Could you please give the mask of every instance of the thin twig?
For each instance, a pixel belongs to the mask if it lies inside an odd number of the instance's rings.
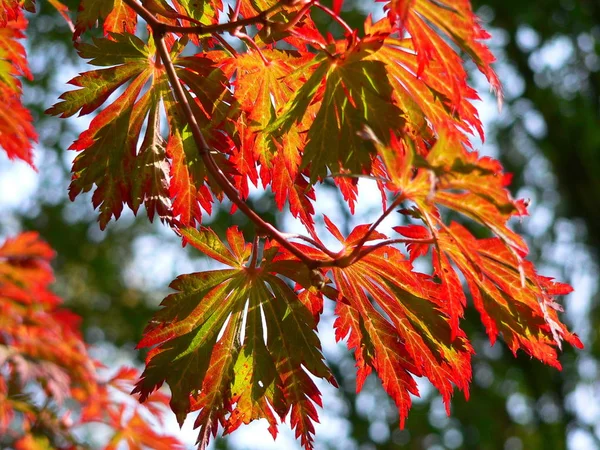
[[[232,21],[236,21],[238,20],[241,7],[241,0],[236,0],[236,1],[233,14],[231,20]]]
[[[282,235],[288,239],[295,239],[302,240],[312,245],[326,254],[334,260],[336,260],[340,256],[338,252],[334,252],[325,247],[322,243],[319,242],[314,239],[304,235],[288,233],[282,233]]]
[[[252,253],[251,260],[248,267],[252,269],[256,268],[259,249],[260,236],[257,232],[256,234],[253,241],[252,249]]]
[[[322,10],[326,13],[344,29],[346,33],[350,35],[350,36],[354,36],[354,30],[337,14],[334,11],[317,1],[312,4],[318,8]]]
[[[349,265],[363,258],[374,251],[384,247],[396,244],[434,244],[436,239],[418,239],[401,238],[395,239],[387,240],[377,244],[370,246],[362,248],[355,259]]]
[[[370,227],[368,231],[359,242],[349,256],[351,263],[355,262],[360,254],[362,249],[372,233],[375,232],[376,229],[391,213],[405,198],[401,195],[395,199],[392,203]]]
[[[259,55],[265,66],[270,66],[271,63],[266,57],[260,48],[256,43],[250,36],[243,32],[238,30],[234,30],[231,34],[241,40],[250,48],[254,49]]]

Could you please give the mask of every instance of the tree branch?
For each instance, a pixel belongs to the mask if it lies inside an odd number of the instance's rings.
[[[227,32],[232,32],[241,27],[259,24],[266,24],[269,16],[276,13],[285,7],[289,2],[285,0],[281,0],[269,8],[252,17],[211,25],[180,26],[165,23],[156,18],[153,14],[142,5],[135,0],[123,0],[129,6],[143,18],[153,30],[156,33],[172,32],[184,34],[197,34],[201,35],[208,34],[215,34]]]
[[[179,27],[163,23],[142,5],[135,0],[124,0],[126,4],[136,11],[149,25],[156,42],[158,55],[164,66],[176,99],[182,108],[190,128],[200,156],[208,171],[231,202],[235,205],[257,226],[259,231],[268,235],[310,269],[332,267],[347,267],[378,248],[396,243],[430,243],[430,240],[418,240],[402,239],[390,240],[365,248],[364,246],[369,236],[377,227],[393,210],[401,200],[399,196],[370,228],[368,232],[348,256],[330,251],[321,244],[312,239],[297,235],[292,236],[307,241],[319,249],[331,259],[327,260],[316,260],[306,255],[287,239],[292,237],[281,232],[271,224],[262,219],[239,195],[237,190],[217,165],[211,154],[211,149],[202,132],[197,122],[179,79],[164,39],[165,34],[169,32],[183,33],[216,34],[227,31],[234,33],[241,27],[261,23],[266,23],[268,16],[278,11],[288,5],[285,0],[280,1],[271,7],[252,17],[215,25],[207,26]],[[307,7],[314,5],[323,9],[319,2],[311,2],[300,11],[305,14]]]
[[[370,236],[383,221],[405,198],[401,195],[395,199],[392,203],[370,227],[367,233],[363,237],[348,257],[351,264],[360,258],[361,251]]]
[[[306,255],[291,243],[272,225],[265,221],[240,198],[236,189],[219,168],[212,157],[210,148],[197,122],[185,95],[164,40],[164,31],[157,31],[153,29],[158,53],[165,67],[168,77],[176,98],[182,108],[189,125],[200,155],[208,171],[214,178],[228,198],[261,230],[263,230],[277,242],[310,268],[315,267],[316,261]]]

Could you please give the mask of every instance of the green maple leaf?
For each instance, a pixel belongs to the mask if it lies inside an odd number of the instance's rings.
[[[61,101],[47,110],[48,114],[70,117],[78,112],[82,115],[94,112],[119,88],[124,88],[123,92],[91,121],[89,129],[84,131],[70,148],[81,153],[74,160],[72,181],[69,189],[71,198],[96,188],[92,198],[94,206],[100,210],[99,222],[102,230],[112,217],[118,218],[127,204],[135,214],[143,203],[151,220],[156,215],[165,220],[177,219],[184,225],[192,224],[201,219],[200,204],[208,211],[213,197],[205,185],[206,174],[187,125],[171,91],[163,65],[157,63],[153,40],[146,44],[135,36],[126,34],[111,34],[109,38],[94,39],[91,44],[77,44],[81,58],[90,59],[89,63],[103,68],[86,72],[74,78],[69,83],[79,88],[60,95]],[[172,44],[171,53],[177,71],[186,87],[186,92],[198,121],[212,144],[213,140],[213,123],[222,123],[226,116],[224,109],[229,93],[224,75],[208,58],[180,56],[187,40],[181,40]],[[164,109],[169,126],[168,137],[161,134],[161,105]],[[139,139],[145,123],[147,128],[144,137]]]
[[[320,393],[308,373],[335,382],[321,355],[319,341],[315,333],[316,322],[311,312],[299,299],[296,293],[282,279],[275,275],[277,265],[269,256],[259,268],[247,265],[250,255],[249,246],[244,243],[241,233],[235,229],[228,230],[229,249],[210,229],[183,229],[182,233],[187,242],[231,268],[180,276],[170,286],[177,291],[163,301],[164,308],[157,313],[147,329],[139,347],[156,346],[149,354],[146,368],[135,389],[142,401],[166,380],[172,391],[171,405],[181,423],[192,410],[201,410],[196,424],[200,429],[199,443],[205,445],[221,423],[227,433],[256,419],[268,419],[273,436],[277,431],[277,417],[283,421],[290,410],[293,427],[305,446],[310,447],[317,417],[315,405],[320,405]]]

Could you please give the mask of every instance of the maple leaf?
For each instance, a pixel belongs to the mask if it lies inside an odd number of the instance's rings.
[[[434,202],[457,211],[487,227],[523,257],[528,253],[528,247],[522,238],[505,225],[513,217],[518,217],[528,214],[522,202],[514,200],[507,187],[510,182],[511,177],[504,174],[501,164],[492,158],[488,157],[480,157],[477,152],[470,152],[465,148],[457,137],[449,133],[442,134],[427,157],[427,161],[437,175]]]
[[[486,227],[506,242],[520,255],[525,256],[528,251],[525,241],[505,224],[512,218],[527,215],[525,203],[514,199],[507,188],[511,177],[503,172],[501,164],[495,159],[488,157],[480,157],[477,152],[467,150],[463,142],[463,135],[458,130],[440,130],[438,138],[425,155],[419,153],[411,146],[400,140],[392,140],[388,147],[375,140],[377,151],[384,164],[388,180],[387,187],[400,196],[401,200],[407,199],[415,202],[431,228],[434,223],[442,223],[437,207],[442,206],[455,210]]]
[[[428,60],[427,70],[420,70],[419,54],[411,39],[400,39],[393,34],[394,29],[386,18],[373,24],[369,16],[365,23],[366,39],[376,39],[383,40],[383,44],[379,50],[369,55],[367,59],[381,61],[386,65],[389,81],[393,88],[394,99],[397,103],[412,132],[410,138],[415,139],[429,139],[431,134],[429,127],[438,132],[449,128],[465,132],[477,131],[483,138],[483,130],[475,108],[470,101],[478,99],[476,91],[467,85],[467,76],[460,59],[454,62],[452,76],[456,78],[456,83],[449,83],[445,70],[436,59]]]
[[[494,343],[500,331],[513,354],[520,348],[533,357],[555,367],[560,368],[555,347],[559,347],[562,339],[579,348],[583,346],[575,334],[570,333],[557,317],[557,306],[552,297],[558,293],[563,294],[570,292],[571,288],[564,285],[556,284],[549,279],[539,276],[530,262],[520,260],[503,241],[497,238],[485,239],[477,239],[462,226],[453,222],[450,226],[438,233],[437,239],[441,254],[438,258],[448,257],[454,262],[466,279],[475,306],[479,311],[491,342]],[[447,264],[445,270],[454,271],[453,267]]]
[[[293,83],[282,83],[282,80],[296,69],[298,57],[288,52],[277,50],[264,50],[261,56],[272,62],[267,65],[257,52],[245,54],[239,58],[226,58],[220,64],[228,78],[234,78],[235,99],[241,113],[237,120],[241,135],[246,129],[250,132],[240,136],[240,140],[238,157],[233,159],[237,169],[244,179],[249,176],[251,181],[256,185],[257,181],[256,161],[269,170],[275,150],[271,142],[261,133],[274,115],[289,99],[300,85],[300,81]]]
[[[492,88],[500,93],[500,83],[491,66],[495,59],[488,47],[480,41],[488,39],[490,35],[481,26],[477,17],[472,11],[471,2],[467,0],[376,0],[385,3],[391,18],[398,21],[410,34],[419,62],[419,68],[418,75],[422,74],[424,69],[432,60],[443,67],[443,74],[448,77],[451,84],[458,88],[467,81],[462,76],[464,70],[459,56],[434,29],[439,30],[472,58],[480,70],[487,78]]]
[[[331,269],[336,288],[339,292],[338,304],[336,311],[339,317],[335,324],[337,340],[349,336],[348,347],[354,348],[358,371],[357,390],[361,388],[366,377],[374,368],[381,379],[385,390],[392,396],[398,407],[402,427],[411,404],[410,394],[419,395],[412,375],[426,376],[440,392],[448,410],[453,384],[462,389],[467,397],[471,374],[470,355],[474,352],[461,329],[453,335],[449,322],[449,317],[444,313],[438,287],[428,276],[414,272],[412,266],[399,250],[390,245],[378,246],[349,267]],[[385,239],[385,235],[370,231],[368,225],[358,226],[345,240],[333,223],[326,218],[326,226],[334,236],[344,244],[344,254],[351,254],[355,246],[362,242]]]
[[[37,141],[37,135],[32,124],[32,117],[30,113],[21,103],[22,90],[20,80],[16,77],[25,76],[31,80],[32,76],[28,67],[25,51],[19,40],[25,37],[23,32],[28,24],[22,13],[19,2],[4,1],[0,7],[0,147],[4,148],[10,159],[18,158],[33,166],[32,142]]]
[[[355,45],[333,59],[319,55],[307,64],[302,71],[312,71],[311,76],[288,104],[278,119],[270,128],[275,131],[285,133],[296,123],[302,120],[309,106],[318,98],[320,102],[318,111],[312,121],[307,134],[307,143],[304,149],[302,167],[310,166],[311,183],[327,175],[329,171],[337,173],[345,169],[357,175],[370,168],[373,148],[357,133],[366,126],[372,129],[376,136],[383,142],[389,142],[391,134],[402,127],[403,121],[400,110],[396,107],[392,99],[392,88],[387,79],[387,73],[384,63],[366,60],[369,54],[376,52],[381,42],[374,41]]]
[[[88,192],[95,184],[97,188],[92,198],[94,206],[100,208],[99,227],[104,228],[112,216],[119,218],[124,203],[133,204],[130,192],[134,180],[130,175],[131,167],[136,165],[136,146],[141,126],[131,127],[134,118],[139,117],[143,120],[150,105],[148,101],[136,101],[143,88],[152,77],[154,87],[158,89],[166,87],[160,83],[161,72],[156,73],[150,59],[153,51],[136,37],[129,34],[113,35],[113,39],[95,39],[92,44],[79,44],[78,50],[81,57],[91,60],[89,64],[112,67],[87,72],[73,79],[70,83],[81,88],[61,95],[61,102],[48,109],[46,113],[66,117],[76,113],[87,114],[97,109],[118,88],[126,83],[131,82],[119,97],[92,120],[89,129],[83,132],[70,148],[81,152],[73,161],[73,176],[69,191],[72,200],[82,192]]]
[[[135,33],[137,21],[137,14],[122,0],[80,0],[75,23],[75,29],[73,38],[76,39],[86,30],[95,26],[99,21],[104,20],[103,30],[105,35],[112,33],[127,33],[131,34]]]
[[[104,20],[103,29],[105,35],[109,35],[111,33],[124,33],[135,34],[137,23],[137,14],[122,0],[114,0],[114,3],[110,12]]]
[[[576,346],[580,345],[578,338],[567,331],[556,315],[557,306],[550,293],[558,291],[548,280],[537,275],[531,264],[523,259],[529,251],[523,239],[508,227],[507,223],[511,217],[525,215],[526,211],[522,202],[514,200],[507,188],[511,178],[503,173],[499,162],[489,157],[481,157],[465,148],[458,133],[446,131],[439,136],[435,144],[419,162],[420,168],[411,167],[410,163],[416,160],[412,149],[403,146],[404,157],[395,159],[392,151],[377,144],[379,153],[384,161],[391,181],[389,186],[398,191],[399,199],[412,200],[416,206],[410,213],[423,221],[426,227],[395,227],[396,231],[410,238],[433,236],[435,244],[433,255],[434,275],[439,279],[441,292],[445,301],[442,308],[450,318],[453,336],[460,331],[459,324],[466,302],[462,284],[454,266],[458,267],[466,279],[476,307],[480,313],[493,344],[500,329],[512,352],[522,348],[528,353],[548,364],[559,367],[556,352],[552,347],[559,346],[563,339]],[[476,239],[465,228],[454,223],[449,228],[443,220],[438,207],[445,207],[459,212],[493,232],[498,238],[483,240]],[[426,253],[431,245],[420,244],[407,247],[413,260]]]
[[[256,163],[260,164],[260,177],[264,186],[270,184],[277,206],[281,211],[287,199],[292,216],[299,218],[311,230],[314,226],[312,202],[315,198],[313,189],[309,186],[300,170],[301,152],[305,144],[305,137],[295,125],[280,139],[274,139],[264,131],[286,104],[303,84],[306,77],[299,75],[298,69],[312,59],[311,54],[264,49],[261,56],[257,53],[249,53],[240,57],[224,59],[220,64],[227,76],[234,79],[234,96],[241,114],[237,117],[238,149],[231,159],[240,176],[236,177],[237,185],[243,197],[248,195],[247,178],[256,186],[258,179]],[[303,120],[301,127],[308,126],[308,122]],[[262,58],[266,58],[270,62],[266,64]]]
[[[133,392],[139,392],[141,401],[166,380],[172,391],[171,406],[181,423],[190,410],[201,410],[195,425],[200,428],[198,441],[203,449],[211,436],[215,434],[220,423],[228,434],[243,424],[261,418],[267,419],[273,436],[277,434],[277,421],[274,412],[282,421],[291,409],[291,424],[305,447],[312,448],[313,422],[317,420],[315,404],[320,405],[320,394],[308,373],[334,382],[333,377],[323,362],[319,342],[314,331],[315,323],[311,313],[287,284],[273,273],[278,266],[268,257],[259,268],[246,264],[250,257],[250,248],[239,231],[230,228],[227,235],[229,249],[210,229],[181,229],[186,242],[231,268],[180,276],[170,286],[177,291],[163,301],[164,308],[155,315],[138,347],[156,346],[148,355],[146,368]]]
[[[396,202],[407,200],[414,202],[415,207],[411,212],[415,218],[422,220],[426,228],[414,227],[395,227],[396,231],[410,238],[432,236],[437,239],[440,231],[446,227],[440,211],[441,207],[454,210],[483,225],[506,243],[515,255],[526,256],[528,249],[524,240],[506,225],[512,217],[526,214],[523,204],[513,199],[507,188],[510,178],[505,175],[499,162],[489,157],[481,157],[475,152],[468,151],[463,144],[462,132],[445,130],[439,134],[437,141],[424,157],[415,153],[414,148],[396,139],[389,148],[376,142],[377,151],[383,161],[390,181],[387,186],[398,195]],[[445,254],[435,253],[433,263],[434,274],[442,280],[441,288],[447,301],[444,309],[450,317],[453,333],[459,331],[459,321],[463,314],[466,300],[461,283]],[[407,247],[413,260],[426,253],[429,245],[418,244]]]
[[[94,206],[100,209],[99,223],[102,230],[113,216],[118,219],[126,203],[135,214],[143,202],[151,219],[157,214],[162,220],[176,218],[185,225],[201,221],[200,203],[209,212],[212,197],[204,183],[206,176],[193,143],[169,88],[163,66],[155,64],[155,50],[151,41],[148,45],[132,34],[110,34],[111,39],[94,39],[92,44],[78,44],[79,54],[93,65],[107,67],[81,74],[69,82],[78,88],[60,95],[61,101],[45,112],[67,118],[75,113],[88,114],[95,111],[119,88],[126,87],[118,98],[103,110],[91,121],[89,129],[83,132],[70,148],[81,152],[74,160],[72,181],[69,189],[71,199],[96,187],[92,199]],[[212,122],[219,120],[215,113],[226,99],[226,80],[209,59],[198,57],[177,57],[185,44],[174,43],[172,49],[182,80],[195,97],[194,104],[202,125],[210,131]],[[162,102],[170,127],[167,143],[161,133],[159,106]],[[140,145],[140,132],[147,121],[146,133]],[[201,75],[204,80],[201,84],[197,81]]]

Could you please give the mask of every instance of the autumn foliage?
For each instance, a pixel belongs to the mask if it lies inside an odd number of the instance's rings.
[[[37,234],[30,232],[8,240],[0,246],[0,381],[0,446],[22,450],[58,448],[82,448],[77,434],[87,426],[100,423],[110,426],[111,434],[106,449],[115,449],[125,442],[132,448],[139,448],[143,445],[153,448],[182,448],[176,439],[160,435],[154,431],[154,423],[146,418],[149,414],[161,422],[168,399],[162,392],[155,392],[145,407],[127,402],[127,396],[139,374],[137,370],[124,368],[109,377],[100,363],[91,357],[78,329],[79,317],[60,306],[62,301],[48,289],[54,277],[49,264],[54,255],[52,249],[38,238]]]
[[[557,353],[563,340],[580,348],[580,340],[561,323],[555,298],[572,289],[539,274],[527,259],[527,243],[506,224],[527,214],[527,202],[513,199],[508,189],[510,177],[498,162],[471,149],[470,136],[484,133],[473,102],[479,97],[469,84],[463,56],[471,58],[501,100],[501,86],[492,66],[494,58],[484,42],[487,36],[466,0],[381,0],[387,15],[376,22],[369,17],[360,31],[350,28],[343,19],[343,1],[291,0],[237,0],[231,9],[219,0],[82,0],[74,17],[74,44],[81,58],[94,67],[70,81],[73,86],[46,113],[62,117],[96,113],[89,126],[69,148],[78,152],[73,164],[69,197],[91,191],[102,229],[126,207],[137,213],[143,205],[150,220],[158,217],[191,245],[224,268],[179,276],[138,344],[149,349],[146,367],[133,390],[146,405],[166,381],[171,391],[170,405],[180,423],[194,410],[202,449],[221,427],[226,434],[256,419],[267,419],[272,436],[286,416],[304,448],[311,448],[321,395],[313,378],[337,384],[323,358],[316,332],[325,297],[336,303],[335,336],[346,341],[356,359],[357,391],[374,371],[398,407],[401,427],[418,392],[415,377],[426,377],[440,392],[448,409],[455,387],[468,396],[473,349],[461,325],[467,301],[472,301],[493,344],[500,334],[514,354],[519,350],[560,369]],[[0,17],[0,144],[11,157],[31,162],[32,119],[19,102],[21,91],[17,76],[29,76],[20,41],[26,22],[18,0],[2,0]],[[0,268],[18,266],[17,276],[33,286],[25,299],[4,292],[19,284],[11,278],[0,278],[3,314],[16,324],[29,307],[51,316],[60,333],[71,333],[79,351],[68,354],[91,364],[69,318],[56,311],[56,299],[47,292],[49,249],[25,234],[4,246]],[[328,249],[314,221],[318,187],[331,179],[354,214],[360,178],[375,180],[381,193],[382,213],[345,237],[328,217],[323,218],[328,233],[343,247],[339,252]],[[246,203],[252,184],[272,191],[278,208],[286,208],[306,227],[307,236],[286,234],[265,221]],[[227,200],[256,224],[256,238],[249,243],[235,226],[221,237],[201,224],[215,203]],[[64,368],[76,387],[46,382],[47,395],[69,392],[84,403],[97,398],[87,390],[95,368],[72,360]],[[316,9],[328,14],[341,31],[338,37],[323,33],[310,17]],[[384,235],[377,227],[393,213],[401,217],[392,235]],[[23,352],[16,339],[0,336],[6,352]],[[9,376],[24,380],[20,366],[8,358]],[[426,274],[416,271],[413,264],[417,258],[431,265]],[[103,37],[87,38],[88,30],[101,25]],[[9,418],[16,406],[10,405],[2,413]],[[69,13],[53,2],[68,19]],[[461,223],[447,219],[462,216]]]

